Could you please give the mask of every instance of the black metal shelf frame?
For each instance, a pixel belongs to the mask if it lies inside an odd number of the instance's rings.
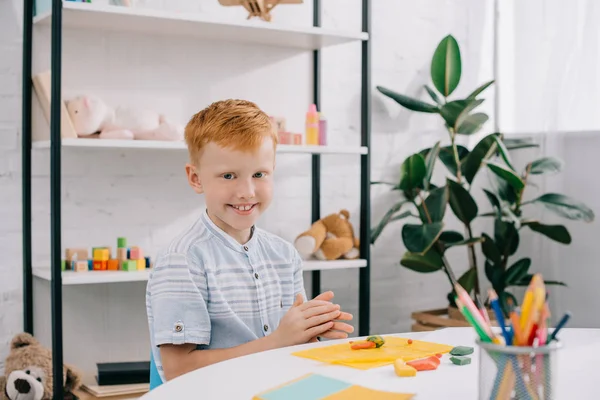
[[[63,340],[62,307],[61,240],[61,124],[60,117],[62,62],[62,0],[52,0],[51,31],[51,62],[50,181],[51,253],[51,301],[53,376],[53,399],[62,400]],[[23,319],[24,331],[34,335],[33,304],[31,181],[31,162],[32,140],[31,124],[32,104],[32,56],[34,0],[24,0],[23,30],[22,81],[22,196],[23,294]],[[370,321],[370,141],[371,119],[371,47],[370,43],[371,9],[370,0],[362,0],[362,31],[370,36],[361,42],[361,145],[368,148],[367,154],[361,154],[360,201],[360,257],[366,260],[366,266],[359,269],[359,336],[369,335]],[[320,219],[321,159],[319,154],[312,154],[312,222]],[[320,110],[321,78],[321,55],[319,50],[313,50],[313,101]],[[321,0],[313,0],[313,26],[321,26]],[[312,294],[320,293],[321,288],[321,271],[312,271]]]

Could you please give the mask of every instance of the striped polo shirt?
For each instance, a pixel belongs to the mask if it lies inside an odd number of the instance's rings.
[[[255,226],[250,239],[245,245],[238,242],[214,224],[205,211],[193,225],[178,236],[157,256],[147,284],[146,305],[153,356],[161,379],[165,381],[158,345],[192,343],[200,349],[212,349],[232,347],[269,335],[277,328],[281,318],[291,306],[297,293],[301,293],[306,301],[302,275],[302,260],[292,244]]]

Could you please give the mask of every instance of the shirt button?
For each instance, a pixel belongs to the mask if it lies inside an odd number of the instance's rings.
[[[254,275],[257,280],[259,278],[259,274],[257,273],[254,274]]]
[[[268,331],[268,325],[265,324],[263,328],[264,328],[264,331]]]
[[[245,251],[248,251],[248,246],[245,246],[243,247]]]

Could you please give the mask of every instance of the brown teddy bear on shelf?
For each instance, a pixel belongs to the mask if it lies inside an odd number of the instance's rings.
[[[13,338],[10,345],[10,351],[5,362],[5,376],[0,376],[0,400],[45,400],[53,398],[52,352],[43,346],[31,335],[27,333],[20,333]],[[71,367],[64,365],[63,370],[63,390],[65,399],[73,399],[71,391],[81,386],[81,378],[79,373]]]
[[[349,259],[355,259],[359,257],[359,239],[354,236],[354,231],[352,225],[349,220],[349,212],[343,208],[339,213],[333,213],[313,223],[310,229],[300,234],[295,240],[295,247],[303,258],[315,257],[320,260],[334,260],[342,258]]]

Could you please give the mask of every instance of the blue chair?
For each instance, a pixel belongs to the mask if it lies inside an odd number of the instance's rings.
[[[161,385],[163,382],[160,376],[154,360],[153,354],[151,351],[150,366],[150,379],[149,390],[151,391],[155,388]]]

